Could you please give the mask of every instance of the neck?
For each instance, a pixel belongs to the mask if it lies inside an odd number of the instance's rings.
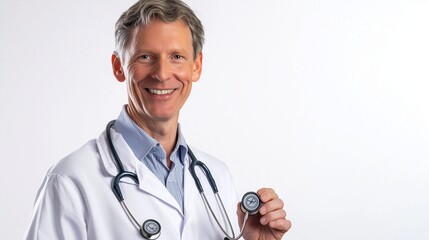
[[[139,114],[132,108],[128,104],[127,109],[128,114],[135,123],[141,128],[150,136],[159,142],[165,151],[166,152],[167,166],[170,167],[171,163],[170,157],[173,150],[176,144],[177,140],[178,117],[174,119],[163,121],[157,121],[149,117],[146,117]]]

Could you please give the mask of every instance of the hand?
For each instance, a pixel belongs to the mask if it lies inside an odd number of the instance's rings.
[[[258,213],[252,216],[249,216],[243,235],[243,238],[247,240],[277,240],[281,239],[284,234],[289,230],[291,226],[291,222],[286,219],[286,212],[283,208],[284,204],[282,200],[278,198],[278,196],[273,189],[267,188],[261,188],[257,192],[263,204]],[[240,228],[242,227],[244,216],[245,214],[241,211],[240,202],[237,206],[237,212]]]

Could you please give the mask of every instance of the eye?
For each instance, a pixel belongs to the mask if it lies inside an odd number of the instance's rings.
[[[138,56],[138,60],[141,61],[149,61],[153,59],[154,58],[150,55],[146,54],[141,54],[143,55]]]
[[[184,57],[180,55],[176,54],[172,56],[172,59],[175,60],[180,60],[184,59]]]

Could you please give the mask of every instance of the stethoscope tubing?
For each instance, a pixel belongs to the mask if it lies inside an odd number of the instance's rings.
[[[108,142],[108,144],[114,159],[118,169],[119,174],[120,173],[124,172],[124,168],[122,162],[121,162],[116,150],[116,148],[114,147],[111,135],[110,130],[113,126],[115,124],[116,120],[112,120],[107,124],[106,129],[106,134]]]
[[[190,173],[194,180],[196,186],[206,207],[208,208],[212,216],[223,233],[227,236],[225,239],[230,240],[235,240],[241,237],[245,227],[249,213],[246,212],[243,224],[239,236],[236,237],[229,217],[222,200],[219,195],[216,183],[208,167],[202,162],[197,159],[188,145],[188,154],[191,159],[189,169]],[[113,120],[106,125],[106,135],[108,144],[114,160],[118,169],[118,174],[114,178],[112,182],[112,189],[117,199],[128,216],[133,223],[135,225],[142,229],[142,227],[131,213],[125,202],[120,186],[120,180],[124,177],[130,178],[137,184],[139,184],[139,180],[137,174],[125,170],[113,143],[110,130],[116,122]],[[227,220],[232,236],[230,236],[220,223],[206,197],[201,183],[196,173],[195,169],[197,165],[204,174],[215,196],[216,201],[221,207],[222,213]]]

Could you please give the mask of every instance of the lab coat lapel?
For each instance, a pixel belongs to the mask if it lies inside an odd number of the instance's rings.
[[[140,161],[136,157],[121,135],[112,129],[111,134],[114,146],[122,162],[125,171],[133,172],[137,174],[139,181],[139,187],[141,190],[176,209],[182,215],[182,211],[180,206],[168,190],[154,174]],[[105,132],[98,138],[98,144],[103,164],[110,175],[115,176],[118,172],[114,159],[108,147],[107,138]],[[126,181],[131,183],[127,177],[120,181]]]
[[[174,198],[168,190],[161,182],[142,162],[138,161],[136,165],[137,174],[139,179],[139,188],[142,190],[164,202],[177,210],[181,215],[182,213],[181,207],[178,202]]]

